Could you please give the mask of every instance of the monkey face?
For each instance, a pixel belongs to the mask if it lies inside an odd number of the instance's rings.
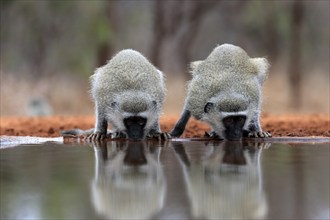
[[[132,116],[127,118],[126,119],[125,117],[123,121],[126,129],[126,131],[128,138],[136,140],[139,139],[143,139],[145,135],[144,132],[145,134],[144,130],[147,122],[147,119],[143,117],[139,116]]]
[[[239,140],[242,138],[243,134],[243,127],[245,123],[246,119],[246,116],[244,115],[234,115],[232,116],[228,116],[222,119],[223,125],[225,129],[224,128],[223,134],[226,139],[231,140]]]

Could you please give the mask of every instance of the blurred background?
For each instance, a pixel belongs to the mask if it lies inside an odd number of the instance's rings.
[[[188,71],[188,64],[192,61],[205,59],[216,45],[226,43],[234,44],[240,46],[252,57],[266,57],[271,63],[270,75],[264,86],[263,111],[267,113],[329,113],[329,19],[329,1],[314,0],[306,1],[301,0],[283,1],[234,1],[216,0],[192,1],[188,0],[174,1],[103,1],[1,0],[0,16],[1,20],[0,47],[0,58],[1,116],[14,115],[80,115],[93,114],[93,105],[89,93],[89,77],[96,67],[103,65],[119,50],[130,48],[140,51],[156,66],[165,73],[168,92],[164,110],[164,114],[180,114],[184,102],[186,83],[191,77]]]

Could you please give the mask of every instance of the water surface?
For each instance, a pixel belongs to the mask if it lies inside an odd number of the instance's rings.
[[[43,219],[47,218],[62,219],[170,219],[231,219],[281,219],[329,219],[329,144],[307,144],[297,143],[290,145],[282,143],[211,142],[195,141],[185,142],[175,141],[162,143],[156,142],[143,142],[112,141],[105,143],[77,144],[65,144],[47,143],[36,145],[20,145],[12,148],[0,149],[0,219]]]

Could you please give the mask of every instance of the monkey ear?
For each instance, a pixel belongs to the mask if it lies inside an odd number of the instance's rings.
[[[116,102],[112,102],[111,104],[111,108],[115,108],[118,107],[118,103]]]
[[[193,71],[204,61],[198,60],[200,61],[195,61],[190,63],[190,70]]]
[[[204,106],[204,113],[208,113],[214,106],[214,103],[210,102],[206,102],[208,103]]]
[[[157,107],[157,103],[154,99],[152,102],[152,105],[155,109]]]
[[[262,84],[267,77],[268,75],[268,72],[270,65],[267,59],[265,58],[252,58],[251,61],[255,66],[257,70],[258,79]]]

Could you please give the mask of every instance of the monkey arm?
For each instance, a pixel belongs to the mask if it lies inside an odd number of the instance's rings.
[[[97,114],[96,119],[96,123],[94,133],[98,133],[106,135],[107,131],[107,121],[104,117]]]
[[[158,119],[156,123],[155,121],[155,123],[151,128],[148,134],[147,135],[148,138],[155,138],[161,140],[166,140],[170,138],[170,135],[166,132],[161,132],[160,125],[159,126],[159,121]]]
[[[157,120],[153,125],[150,130],[149,133],[152,133],[150,134],[155,133],[161,133],[160,125],[159,124],[159,120]]]
[[[250,132],[260,132],[261,130],[261,128],[259,118],[260,113],[256,111],[255,111],[251,119],[248,123],[247,131],[248,130]]]
[[[93,141],[98,141],[103,139],[106,138],[107,133],[107,129],[108,125],[107,120],[104,113],[101,108],[97,107],[96,108],[96,120],[94,133],[93,133],[88,136],[87,136],[86,140]]]
[[[190,111],[185,109],[182,113],[180,117],[180,118],[176,124],[174,128],[170,133],[171,136],[174,137],[180,137],[184,131],[187,123],[190,117],[191,117],[191,113]]]
[[[262,131],[260,124],[260,113],[256,111],[253,116],[251,120],[248,123],[247,129],[244,129],[243,131],[243,135],[244,137],[259,138],[263,138],[272,137],[271,133],[266,131]]]

